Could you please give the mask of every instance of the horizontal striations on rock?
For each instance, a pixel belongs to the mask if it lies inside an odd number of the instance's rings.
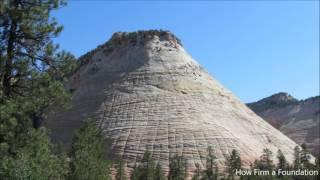
[[[226,156],[234,149],[238,150],[247,165],[260,156],[263,148],[268,148],[275,153],[278,149],[282,150],[289,160],[292,160],[293,149],[296,145],[295,143],[255,114],[213,78],[184,50],[179,39],[168,31],[141,31],[133,33],[115,33],[110,41],[80,58],[78,68],[70,77],[67,87],[73,92],[72,105],[71,109],[58,111],[49,116],[47,123],[52,132],[52,136],[55,141],[70,144],[72,137],[73,130],[81,125],[82,121],[88,118],[95,119],[99,127],[103,128],[105,134],[111,141],[110,150],[113,156],[122,158],[128,162],[128,168],[133,167],[135,162],[140,160],[143,153],[147,148],[152,154],[153,159],[158,160],[164,169],[168,172],[169,157],[175,153],[182,154],[188,159],[189,172],[194,170],[197,162],[204,168],[207,154],[207,149],[210,145],[214,150],[222,168]]]

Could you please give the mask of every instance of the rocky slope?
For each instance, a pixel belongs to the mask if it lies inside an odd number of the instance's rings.
[[[305,143],[310,151],[315,154],[320,154],[320,139],[319,128],[320,120],[320,96],[314,97],[299,101],[290,95],[286,93],[280,93],[273,95],[256,102],[247,104],[251,109],[268,122],[275,127],[299,144]]]
[[[115,33],[108,42],[80,58],[78,68],[72,76],[66,86],[73,92],[72,107],[66,110],[56,109],[56,113],[49,115],[46,125],[51,129],[53,141],[70,145],[73,130],[79,127],[85,119],[90,118],[96,120],[97,125],[103,129],[105,134],[112,142],[109,148],[112,158],[121,158],[128,162],[127,166],[129,170],[133,167],[135,162],[141,160],[143,152],[147,149],[152,153],[152,157],[160,163],[166,172],[168,171],[169,157],[175,153],[182,154],[187,158],[189,174],[198,162],[203,169],[205,165],[208,147],[212,146],[219,161],[219,166],[223,167],[226,156],[234,149],[239,151],[246,166],[260,156],[263,148],[268,148],[275,153],[279,148],[283,151],[288,160],[292,160],[293,149],[297,144],[259,117],[229,91],[207,73],[183,48],[180,41],[172,33],[165,31],[141,31],[133,33]]]

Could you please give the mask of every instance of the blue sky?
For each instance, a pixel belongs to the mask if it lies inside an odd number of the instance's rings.
[[[299,99],[303,99],[313,96],[319,95],[319,1],[196,1],[178,1],[69,1],[68,5],[53,14],[64,27],[64,31],[55,41],[59,43],[61,48],[71,52],[77,57],[85,53],[108,40],[115,31],[131,31],[151,29],[161,29],[170,30],[180,38],[186,50],[212,75],[235,94],[244,102],[254,101],[278,92],[287,92]]]

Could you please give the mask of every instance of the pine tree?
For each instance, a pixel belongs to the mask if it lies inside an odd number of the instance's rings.
[[[310,158],[311,158],[306,146],[306,144],[302,144],[301,147],[300,156],[300,160],[302,167],[302,168],[307,169],[311,167]]]
[[[302,144],[300,149],[299,145],[295,147],[294,152],[294,162],[293,166],[294,170],[299,170],[297,169],[304,170],[313,170],[316,166],[311,163],[310,161],[311,157],[308,151],[307,152],[306,144]],[[297,176],[293,176],[292,179],[297,180],[310,180],[319,179],[319,177],[310,176],[306,176],[296,175]]]
[[[301,162],[300,147],[298,146],[297,145],[294,149],[294,162],[293,166],[295,170],[297,170],[301,168]]]
[[[227,165],[228,177],[232,179],[233,180],[235,175],[235,173],[237,169],[241,169],[242,165],[241,158],[238,151],[234,149],[233,149],[231,154],[230,157],[227,158],[227,163],[226,163]]]
[[[166,178],[163,171],[161,166],[160,163],[157,163],[157,167],[156,165],[154,172],[154,176],[153,180],[165,180]]]
[[[159,163],[156,164],[154,160],[152,160],[151,155],[151,154],[147,149],[144,153],[143,157],[139,166],[137,166],[135,165],[134,169],[131,175],[131,179],[134,180],[164,180],[165,178],[164,174],[161,167]]]
[[[156,163],[152,160],[151,155],[151,154],[147,149],[144,153],[142,160],[140,164],[140,165],[135,167],[133,172],[131,176],[132,176],[132,179],[141,180],[151,180],[155,179],[156,176],[159,178],[161,178],[161,168],[159,164],[156,167]],[[156,170],[158,174],[156,175]]]
[[[57,53],[58,46],[53,43],[52,38],[58,36],[62,29],[50,15],[51,11],[59,8],[65,4],[60,0],[43,1],[33,0],[2,0],[0,3],[0,118],[0,173],[7,172],[14,169],[30,177],[37,177],[34,179],[46,179],[49,174],[52,178],[63,179],[59,175],[51,174],[51,168],[46,175],[37,168],[43,166],[42,162],[47,162],[46,166],[52,168],[52,172],[56,172],[55,168],[58,161],[54,160],[57,156],[52,150],[52,146],[46,136],[43,129],[36,130],[33,128],[40,128],[43,114],[48,107],[54,104],[65,104],[69,99],[68,93],[64,90],[62,82],[65,76],[75,65],[74,57],[70,54],[65,52]],[[30,153],[32,147],[46,148],[42,156]],[[27,166],[34,168],[32,170],[24,165],[28,163],[33,163]],[[64,170],[69,168],[65,168],[59,173],[64,175]],[[34,171],[34,173],[28,174],[27,171]],[[6,177],[9,179],[15,179],[15,177]],[[33,137],[38,135],[41,139]],[[10,172],[5,175],[13,175]],[[2,179],[2,174],[0,174],[0,179]],[[18,176],[22,175],[17,172]]]
[[[172,157],[170,157],[169,162],[169,172],[168,179],[171,180],[184,180],[186,176],[187,168],[187,163],[186,159],[182,156],[176,154]]]
[[[8,97],[18,95],[23,92],[26,87],[21,86],[34,71],[44,71],[53,66],[56,62],[55,52],[59,46],[53,44],[52,38],[57,37],[62,30],[62,26],[59,26],[54,18],[50,17],[50,12],[57,9],[61,6],[65,4],[65,2],[61,0],[42,1],[34,0],[2,0],[0,6],[1,15],[0,28],[1,35],[0,48],[1,61],[0,68],[0,74],[2,94],[3,96]]]
[[[204,179],[209,180],[214,180],[218,179],[218,167],[216,161],[216,156],[214,154],[212,147],[208,147],[208,154],[206,162],[206,169],[204,171]]]
[[[277,168],[280,169],[284,170],[288,170],[289,166],[289,165],[282,151],[279,149],[277,153],[277,157],[278,161]]]
[[[125,175],[124,162],[123,160],[120,160],[118,164],[116,164],[116,168],[117,172],[115,179],[118,180],[125,180],[127,179]],[[138,169],[135,168],[134,171],[134,173],[135,171],[134,175],[132,179],[139,178],[139,174],[138,173],[140,172],[135,172]]]
[[[0,179],[54,179],[61,180],[66,179],[69,167],[67,161],[66,155],[62,154],[55,154],[54,151],[55,151],[54,146],[50,143],[48,135],[45,128],[41,128],[32,130],[27,134],[25,134],[32,142],[21,148],[17,151],[15,156],[7,156],[1,161],[2,165],[1,167],[7,167],[0,169]]]
[[[140,177],[140,172],[138,168],[137,164],[134,164],[133,171],[131,173],[131,178],[130,176],[131,180],[138,180]],[[116,178],[117,180],[117,177]]]
[[[257,160],[255,160],[254,163],[250,163],[250,168],[251,172],[254,172],[254,169],[258,169],[259,163],[259,161]],[[258,177],[253,173],[250,174],[250,175],[243,177],[242,175],[242,179],[249,180],[255,180],[260,178]]]
[[[268,150],[270,149],[265,148],[263,151],[262,155],[261,155],[259,160],[255,160],[253,167],[253,169],[257,169],[265,171],[269,171],[269,175],[267,176],[260,176],[258,175],[250,177],[253,179],[258,179],[265,180],[263,179],[270,180],[274,178],[273,176],[272,178],[272,172],[275,167],[274,163],[273,165],[272,155],[272,151]]]
[[[289,170],[289,165],[284,155],[280,149],[279,149],[277,153],[277,160],[278,158],[277,169],[279,170],[281,169],[283,171]],[[278,177],[283,178],[283,176],[282,175],[278,175]]]
[[[260,169],[263,170],[268,170],[271,174],[271,172],[274,168],[273,159],[272,161],[272,156],[273,152],[266,148],[264,150],[263,148],[263,153],[260,158]]]
[[[2,152],[7,151],[10,155],[14,155],[19,148],[29,143],[25,138],[25,134],[29,132],[34,127],[39,127],[43,113],[51,104],[64,103],[68,101],[69,97],[63,87],[62,82],[57,79],[56,76],[64,77],[62,72],[66,74],[75,64],[74,57],[66,52],[57,53],[56,51],[58,46],[53,44],[52,38],[58,36],[62,29],[50,15],[51,11],[59,8],[65,3],[60,0],[45,1],[29,0],[2,0],[0,3],[0,102],[0,144]]]
[[[131,174],[131,180],[139,180],[140,176],[141,178],[141,173],[139,169],[138,168],[137,164],[136,163]],[[117,177],[116,178],[117,180]]]
[[[315,168],[320,174],[320,156],[319,154],[315,161],[315,167],[317,168]],[[315,179],[320,180],[320,176],[316,176],[318,177]]]
[[[320,169],[320,156],[319,154],[315,160],[315,164],[317,169]]]
[[[140,166],[142,167],[140,168],[142,172],[142,178],[143,176],[145,180],[149,180],[153,179],[154,175],[155,163],[151,158],[151,153],[147,150],[146,150],[143,156],[142,161]]]
[[[84,124],[80,129],[76,131],[73,140],[72,144],[71,157],[71,166],[70,179],[75,180],[80,180],[97,179],[102,180],[109,179],[109,165],[106,159],[105,154],[106,154],[105,149],[106,149],[105,144],[105,138],[104,138],[101,130],[97,128],[95,123],[91,120],[87,120]]]
[[[196,168],[195,173],[193,177],[192,176],[192,180],[200,180],[202,175],[200,164],[197,163],[195,164]]]

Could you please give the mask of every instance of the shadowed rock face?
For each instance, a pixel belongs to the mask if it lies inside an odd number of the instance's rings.
[[[268,122],[289,137],[299,144],[306,143],[307,147],[312,153],[316,154],[320,154],[320,125],[320,96],[309,98],[305,100],[299,101],[286,93],[279,93],[253,103],[249,103],[248,106],[259,115]]]
[[[82,121],[90,117],[97,121],[97,126],[102,128],[106,136],[111,139],[112,143],[109,148],[112,157],[120,157],[127,161],[129,169],[142,158],[143,152],[147,149],[152,152],[152,157],[160,163],[164,169],[168,172],[169,157],[175,153],[182,154],[188,159],[189,171],[193,171],[197,162],[204,169],[207,153],[207,147],[212,146],[222,168],[226,156],[234,149],[239,151],[246,165],[260,156],[263,148],[268,148],[275,153],[278,149],[282,150],[289,160],[292,160],[293,149],[296,145],[295,143],[255,114],[206,72],[183,48],[180,41],[172,34],[166,31],[142,31],[135,33],[116,33],[110,41],[80,58],[79,67],[71,77],[66,87],[73,90],[72,109],[62,110],[49,116],[47,123],[52,132],[52,137],[55,142],[62,142],[70,146],[73,130],[81,125]]]

